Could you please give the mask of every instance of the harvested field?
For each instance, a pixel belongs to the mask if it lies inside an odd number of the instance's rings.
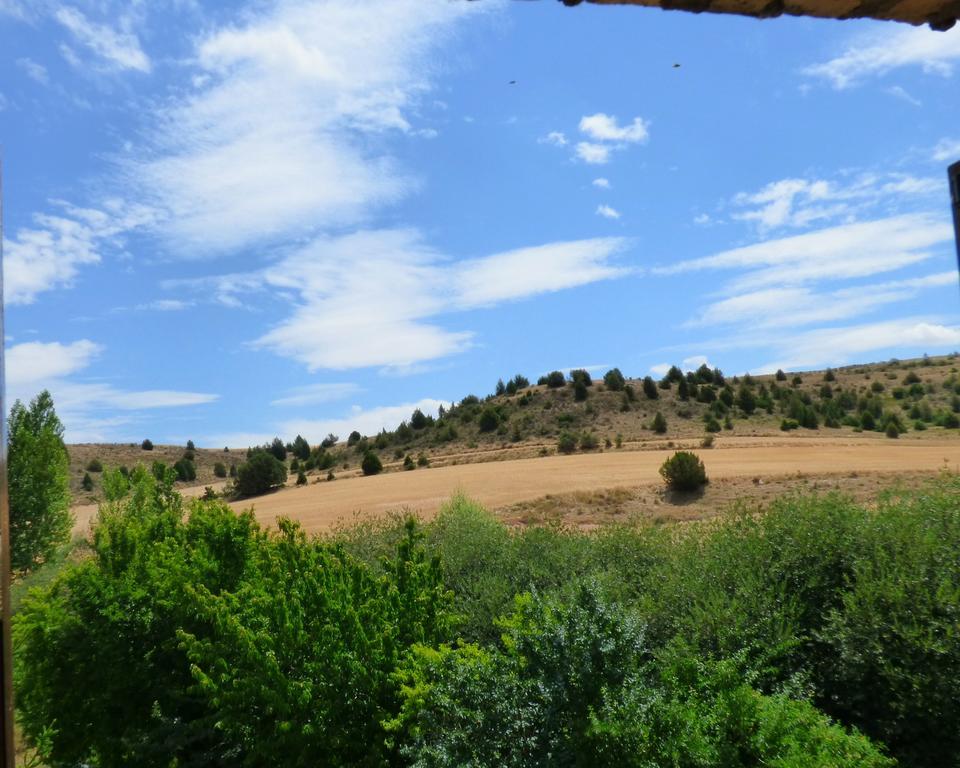
[[[602,492],[613,495],[614,503],[598,497],[594,515],[579,514],[581,524],[595,524],[640,512],[664,519],[686,519],[705,516],[740,498],[763,500],[781,489],[805,485],[858,493],[925,473],[932,473],[944,467],[960,469],[960,440],[881,440],[870,438],[824,439],[728,438],[719,440],[715,448],[700,451],[712,482],[701,499],[670,498],[662,492],[658,469],[671,450],[616,451],[460,465],[317,482],[234,503],[235,509],[253,508],[258,520],[269,525],[282,515],[299,520],[311,533],[327,530],[342,520],[380,515],[404,507],[429,517],[456,491],[464,492],[491,509],[500,510],[509,522],[536,522],[557,515],[532,502],[545,496]],[[92,505],[77,508],[77,530],[86,529],[97,508]],[[185,495],[201,495],[202,488],[185,489]],[[556,509],[573,508],[567,502]]]

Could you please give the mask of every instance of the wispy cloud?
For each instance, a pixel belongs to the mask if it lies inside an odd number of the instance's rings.
[[[575,154],[577,158],[589,164],[604,164],[608,163],[611,155],[612,148],[608,145],[589,142],[577,142],[575,149]]]
[[[467,3],[423,3],[416,0],[372,0],[354,3],[287,2],[252,17],[242,26],[222,28],[200,39],[194,58],[201,78],[194,93],[173,100],[158,111],[149,159],[132,163],[128,173],[135,181],[135,193],[170,214],[163,232],[189,252],[222,251],[250,244],[306,235],[363,221],[379,208],[408,194],[417,185],[390,155],[388,141],[392,135],[415,132],[408,116],[430,88],[436,68],[432,53],[455,32],[459,20],[486,13],[491,5]]]
[[[34,302],[38,294],[59,287],[70,285],[82,267],[100,263],[102,250],[122,250],[124,234],[154,221],[154,212],[144,207],[126,205],[118,201],[106,201],[102,209],[81,208],[59,201],[52,201],[57,213],[38,213],[33,216],[33,226],[18,229],[11,239],[4,241],[5,261],[5,299],[12,304],[28,304]]]
[[[761,230],[771,230],[781,228],[804,228],[814,224],[842,220],[851,221],[859,215],[885,205],[890,209],[903,210],[904,204],[917,200],[926,202],[934,196],[942,194],[945,182],[940,179],[917,177],[901,173],[862,173],[837,179],[816,179],[788,178],[772,182],[757,192],[738,194],[733,200],[734,212],[730,215],[734,219],[756,223]]]
[[[106,63],[107,68],[121,70],[134,70],[149,74],[152,68],[149,57],[143,51],[136,35],[128,29],[115,29],[109,25],[92,22],[78,9],[64,5],[55,12],[55,17],[73,36],[78,43],[89,49]]]
[[[921,262],[931,257],[931,247],[952,240],[952,227],[942,218],[928,214],[907,214],[899,216],[832,227],[800,235],[770,240],[665,267],[654,269],[657,274],[674,274],[702,270],[747,270],[728,284],[726,292],[733,293],[773,286],[795,286],[817,281],[855,278],[878,274]]]
[[[600,177],[595,179],[590,183],[594,186],[601,189],[607,190],[611,188],[609,180],[603,177]]]
[[[880,76],[899,68],[919,68],[924,72],[947,77],[952,74],[955,62],[960,58],[960,26],[945,32],[934,31],[923,27],[888,26],[880,33],[855,38],[842,53],[827,61],[809,66],[803,70],[805,75],[825,80],[838,90],[852,87],[871,77]]]
[[[20,69],[30,78],[41,85],[49,85],[49,75],[45,66],[27,57],[23,57],[16,60],[16,66]]]
[[[960,138],[952,139],[945,138],[938,142],[933,151],[932,158],[935,162],[954,162],[960,160]]]
[[[136,412],[162,408],[173,408],[206,404],[219,399],[215,394],[173,390],[123,390],[106,383],[78,381],[75,376],[88,367],[105,349],[100,345],[85,339],[66,344],[58,342],[26,342],[9,347],[7,351],[8,394],[11,399],[29,400],[42,390],[47,388],[53,394],[59,415],[67,428],[67,439],[74,442],[113,440],[119,438],[116,429],[136,421]],[[130,412],[127,416],[109,416],[117,411]]]
[[[887,93],[915,107],[922,107],[922,102],[907,91],[902,87],[898,85],[894,85],[887,89]]]
[[[620,212],[610,206],[605,204],[597,205],[596,214],[604,218],[616,220],[620,218],[621,216]]]
[[[547,144],[560,147],[565,146],[568,142],[564,133],[557,131],[552,131],[538,139],[538,143]]]
[[[360,231],[340,238],[319,238],[261,272],[222,276],[178,285],[213,291],[223,303],[238,303],[237,296],[256,291],[292,292],[300,298],[292,314],[255,341],[255,345],[298,360],[311,370],[371,367],[404,368],[460,352],[471,344],[475,334],[465,330],[449,330],[431,319],[438,315],[485,307],[627,275],[631,271],[613,261],[629,244],[624,238],[605,238],[555,243],[503,252],[480,258],[453,262],[429,247],[415,230]]]
[[[292,389],[284,396],[271,401],[271,405],[285,407],[298,407],[321,404],[341,400],[359,392],[360,388],[356,384],[348,382],[338,383],[318,383]]]

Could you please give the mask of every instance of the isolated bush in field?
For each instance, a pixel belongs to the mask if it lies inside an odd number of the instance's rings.
[[[792,380],[791,383],[794,388],[801,386],[803,381],[802,377],[798,375],[795,375]]]
[[[503,396],[506,392],[506,386],[501,377],[497,382],[494,393],[497,396]]]
[[[194,442],[192,440],[188,440],[185,445],[186,450],[195,451],[196,449]]]
[[[720,423],[714,416],[710,415],[707,420],[705,424],[705,428],[706,432],[711,433],[715,433],[720,432],[722,428]]]
[[[665,482],[671,489],[679,491],[690,491],[697,490],[708,482],[703,461],[693,453],[686,451],[676,451],[673,456],[666,459],[660,469],[660,473]]]
[[[408,454],[404,457],[403,464],[403,469],[406,471],[410,471],[415,470],[416,464],[412,457]]]
[[[81,487],[84,491],[91,492],[94,488],[94,483],[92,478],[89,472],[85,472],[81,482]]]
[[[10,565],[14,571],[27,570],[48,559],[60,545],[68,540],[73,521],[70,511],[69,470],[69,457],[63,441],[63,427],[55,411],[52,397],[44,390],[25,407],[18,399],[11,408],[7,434],[10,534]],[[92,490],[92,477],[88,489],[84,483],[84,490]]]
[[[244,496],[250,496],[264,493],[285,483],[287,478],[287,466],[273,454],[259,449],[253,453],[245,463],[241,464],[237,470],[237,477],[236,486],[239,493]]]
[[[667,423],[665,418],[659,410],[655,415],[650,428],[657,434],[664,434],[667,430]]]
[[[227,478],[227,469],[223,462],[216,462],[214,465],[213,472],[216,478]]]
[[[799,422],[795,419],[790,418],[786,418],[781,421],[780,429],[783,431],[788,431],[795,430],[799,428]]]
[[[481,413],[478,422],[478,427],[481,432],[491,432],[497,429],[500,423],[500,418],[496,410],[492,407],[488,405]]]
[[[339,437],[333,433],[328,433],[328,435],[322,440],[320,444],[321,448],[325,449],[329,449],[333,447],[338,443]]]
[[[148,439],[144,439],[141,444],[141,449],[145,451],[152,451],[154,447],[152,441]]]
[[[891,421],[886,426],[885,433],[888,438],[898,438],[901,432],[896,423]]]
[[[588,391],[587,386],[582,379],[578,379],[573,383],[575,401],[581,402],[586,400],[588,396]]]
[[[827,368],[824,375],[823,380],[826,382],[832,382],[836,380],[836,376],[831,368]]]
[[[905,376],[903,380],[903,385],[910,385],[917,384],[921,382],[920,378],[916,372],[911,370]]]
[[[424,453],[420,453],[417,458],[417,466],[423,468],[428,467],[430,464],[429,458]]]
[[[99,458],[92,458],[86,466],[86,471],[98,473],[103,471],[103,467],[102,463]]]
[[[626,383],[625,377],[618,368],[613,368],[606,373],[603,378],[604,384],[609,391],[622,391]]]
[[[707,449],[712,448],[714,444],[715,440],[715,434],[709,433],[702,438],[701,443],[701,447]],[[719,423],[718,428],[716,431],[719,431]]]
[[[361,469],[364,475],[374,475],[380,473],[383,468],[382,463],[377,454],[371,451],[369,451],[364,454],[361,464]]]
[[[581,450],[593,450],[597,448],[599,444],[595,434],[585,432],[580,436],[579,443]]]
[[[642,386],[644,394],[647,398],[647,399],[654,400],[658,399],[659,395],[658,388],[653,380],[650,376],[646,376],[642,381]]]
[[[348,437],[347,444],[348,447],[352,447],[361,440],[361,434],[355,430],[350,433]]]
[[[787,380],[787,375],[781,368],[776,371],[775,377],[776,381],[781,382]]]
[[[234,478],[238,477],[238,468],[236,463],[231,463],[229,470],[229,477]]]
[[[303,470],[299,470],[297,476],[296,485],[301,486],[306,485],[308,481],[307,477]]]
[[[561,432],[558,439],[557,450],[561,453],[570,454],[576,451],[578,443],[578,439],[576,435],[570,432]]]

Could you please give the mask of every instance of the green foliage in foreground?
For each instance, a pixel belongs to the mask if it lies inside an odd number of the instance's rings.
[[[11,410],[8,428],[8,464],[11,567],[15,572],[28,570],[45,561],[68,540],[73,521],[69,508],[69,457],[63,441],[63,427],[55,411],[50,393],[44,390],[26,406],[16,400]],[[89,482],[92,489],[92,477]]]
[[[476,504],[458,496],[422,529],[402,516],[343,529],[327,539],[310,539],[288,521],[270,533],[216,501],[194,501],[187,511],[169,484],[138,468],[126,495],[103,507],[90,558],[71,565],[21,603],[15,628],[21,725],[51,765],[220,765],[519,766],[876,767],[900,764],[921,768],[960,766],[960,479],[948,474],[918,492],[886,494],[873,509],[837,496],[786,496],[761,515],[742,509],[709,524],[678,527],[612,526],[589,534],[554,526],[510,531]]]

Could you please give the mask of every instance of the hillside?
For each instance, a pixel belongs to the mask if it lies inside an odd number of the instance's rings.
[[[370,436],[341,436],[337,444],[309,434],[309,454],[301,441],[300,459],[287,455],[294,474],[303,467],[309,482],[360,474],[360,462],[366,451],[377,453],[386,472],[467,463],[537,457],[564,452],[665,449],[678,441],[699,441],[708,436],[804,436],[820,438],[850,436],[919,440],[956,435],[960,408],[960,359],[955,355],[849,366],[844,368],[729,378],[717,370],[704,368],[683,374],[676,368],[660,381],[618,377],[614,374],[587,382],[583,372],[571,372],[582,384],[556,373],[528,385],[522,375],[497,388],[503,393],[479,397],[470,394],[435,417],[416,412],[394,430]],[[91,503],[100,496],[97,473],[93,473],[94,491],[84,493],[81,482],[91,459],[115,467],[162,461],[170,466],[184,455],[184,446],[158,446],[147,452],[137,445],[70,445],[72,484],[76,503]],[[246,460],[245,447],[194,450],[195,480],[179,483],[182,487],[211,485],[220,480],[213,471],[218,462],[229,468]],[[655,430],[657,414],[663,416],[662,433]]]

